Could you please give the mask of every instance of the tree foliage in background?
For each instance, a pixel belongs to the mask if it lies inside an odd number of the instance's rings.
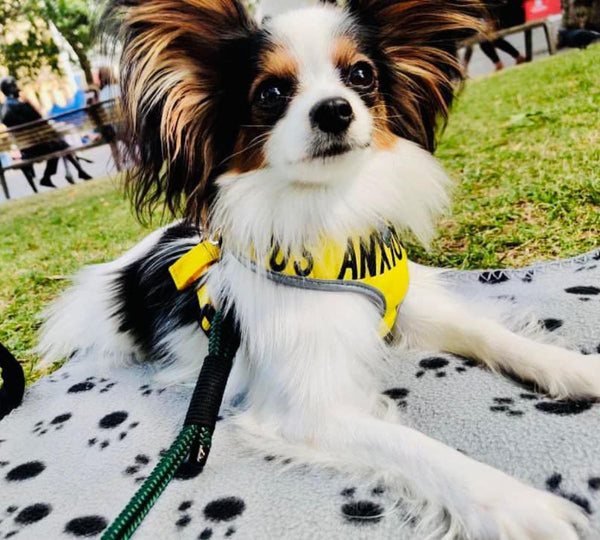
[[[0,64],[6,68],[10,74],[17,75],[22,78],[34,78],[41,69],[46,66],[53,70],[58,70],[58,55],[59,51],[46,21],[42,19],[36,14],[26,9],[21,0],[0,0]]]
[[[43,17],[54,25],[63,38],[67,41],[77,58],[79,64],[85,74],[87,83],[92,85],[93,81],[90,61],[88,55],[93,44],[93,36],[90,7],[86,0],[31,0],[33,4],[37,4]]]
[[[85,0],[0,0],[0,64],[6,68],[9,73],[23,80],[35,80],[42,69],[47,68],[55,72],[60,72],[58,59],[59,48],[52,35],[54,28],[70,46],[77,62],[83,71],[88,84],[93,84],[93,79],[89,54],[94,42],[91,1]],[[260,0],[244,0],[252,12]]]
[[[92,36],[90,7],[86,0],[0,0],[0,63],[6,67],[10,73],[19,77],[34,80],[42,69],[46,67],[54,71],[59,71],[58,55],[59,49],[52,35],[52,29],[56,30],[69,45],[85,75],[88,83],[93,83],[91,68],[88,54],[92,45]]]

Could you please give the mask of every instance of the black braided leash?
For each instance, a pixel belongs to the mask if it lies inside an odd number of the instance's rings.
[[[133,535],[180,467],[185,468],[187,472],[199,472],[204,468],[212,445],[212,438],[227,382],[240,341],[239,333],[232,313],[217,312],[212,322],[209,340],[209,354],[205,359],[192,397],[183,427],[177,438],[144,483],[125,508],[103,535],[101,540],[127,540]]]

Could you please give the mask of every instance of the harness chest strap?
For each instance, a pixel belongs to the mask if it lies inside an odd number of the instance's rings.
[[[255,272],[261,269],[269,279],[280,284],[310,290],[353,292],[364,294],[377,306],[382,318],[379,330],[380,336],[387,337],[391,332],[396,321],[398,308],[406,296],[409,283],[408,260],[395,229],[391,226],[383,232],[374,232],[368,237],[350,237],[345,246],[334,242],[324,242],[315,249],[305,250],[300,254],[285,253],[276,245],[272,248],[265,261],[259,262],[253,254],[237,259]],[[220,248],[206,240],[194,248],[171,266],[170,272],[178,289],[183,290],[199,282],[197,293],[201,309],[201,325],[204,331],[209,332],[211,320],[215,312],[203,280],[206,271],[220,259]]]

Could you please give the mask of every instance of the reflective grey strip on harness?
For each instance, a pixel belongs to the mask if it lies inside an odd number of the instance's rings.
[[[359,293],[367,296],[370,301],[374,304],[382,316],[386,314],[387,304],[384,295],[376,288],[366,284],[348,281],[300,277],[283,274],[267,269],[259,269],[257,264],[249,259],[239,254],[234,253],[235,258],[243,265],[247,268],[258,274],[265,275],[269,280],[282,285],[308,290],[312,290],[330,292],[350,292]]]

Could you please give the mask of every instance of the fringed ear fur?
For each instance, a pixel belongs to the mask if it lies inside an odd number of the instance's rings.
[[[121,62],[121,81],[124,134],[133,168],[125,184],[140,218],[150,216],[157,206],[164,205],[174,215],[182,214],[199,225],[206,220],[213,190],[212,181],[232,151],[236,135],[236,128],[244,114],[244,87],[249,85],[252,51],[257,29],[253,20],[238,0],[121,0],[110,2],[104,17],[122,47]]]
[[[348,0],[348,8],[365,32],[365,40],[372,56],[377,62],[380,74],[381,88],[386,105],[390,130],[397,135],[415,142],[431,152],[435,150],[437,132],[440,125],[445,125],[454,93],[464,75],[457,57],[457,43],[483,30],[482,19],[486,11],[479,0]]]

